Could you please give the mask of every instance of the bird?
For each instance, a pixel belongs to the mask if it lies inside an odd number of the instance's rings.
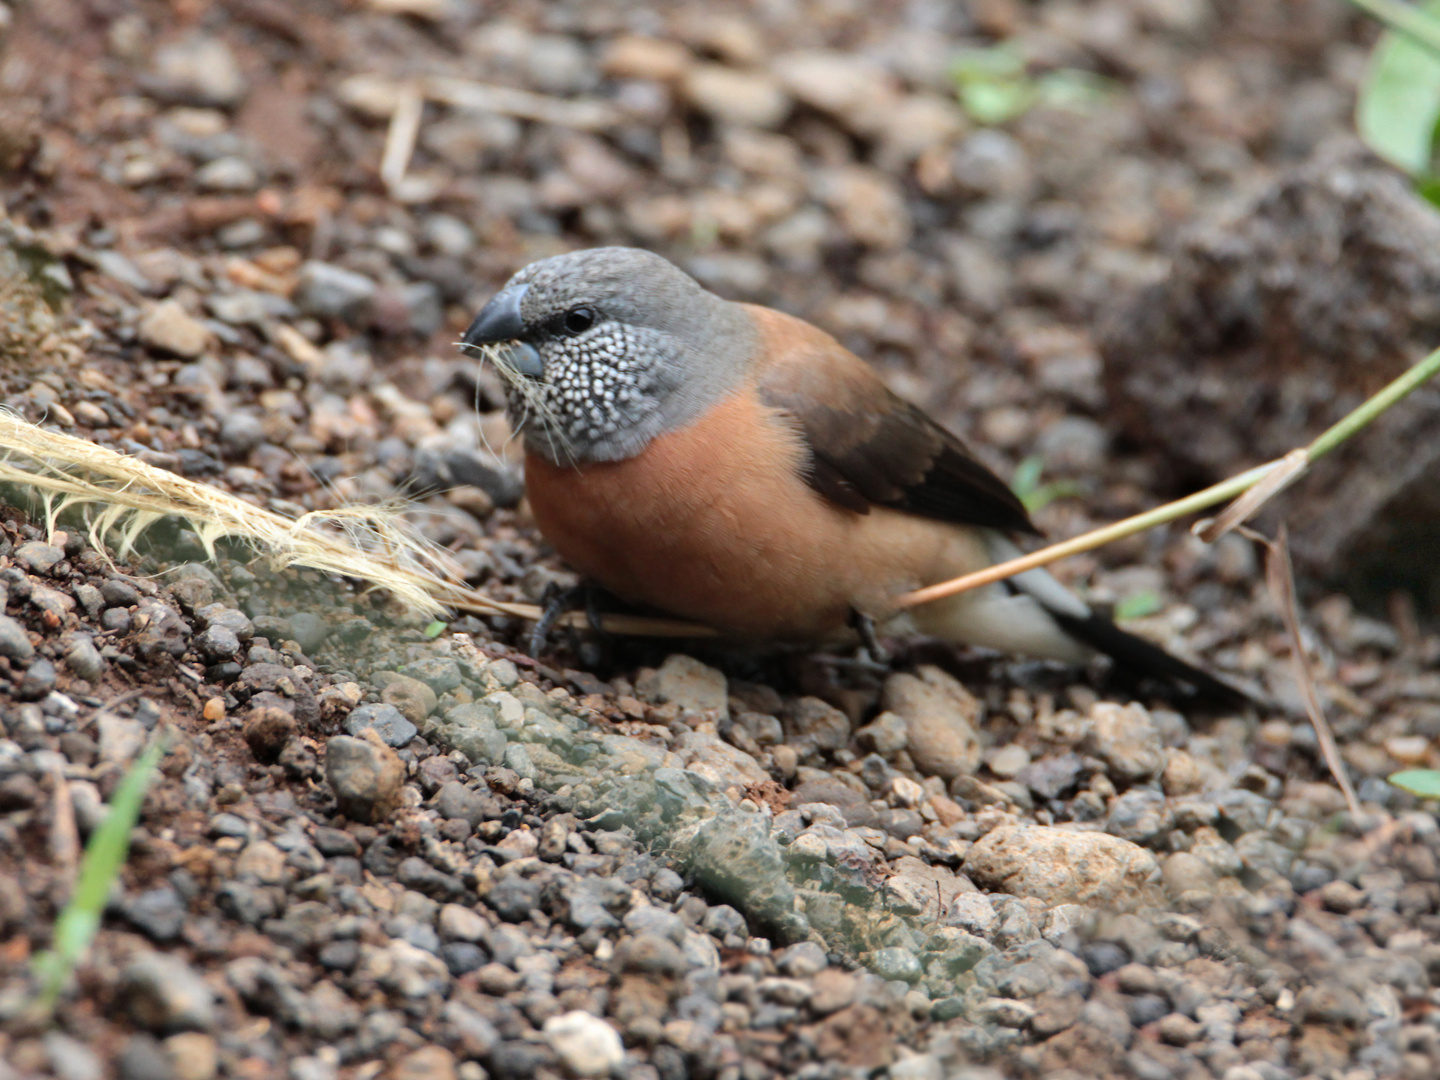
[[[1158,676],[1207,697],[1233,701],[1238,692],[1217,678],[1119,627],[1039,568],[1002,582],[902,611],[896,599],[911,590],[974,571],[1019,554],[1018,539],[1040,535],[1019,497],[954,434],[890,390],[877,371],[827,333],[803,320],[767,307],[722,299],[657,253],[630,247],[599,247],[552,256],[522,267],[481,309],[462,337],[460,348],[490,356],[503,380],[510,423],[523,440],[526,496],[539,532],[582,578],[633,604],[708,625],[729,639],[815,645],[910,634],[1074,664],[1103,653],[1139,674]]]

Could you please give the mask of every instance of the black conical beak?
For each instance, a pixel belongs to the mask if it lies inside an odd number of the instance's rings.
[[[514,340],[520,337],[524,329],[521,313],[521,302],[530,285],[522,284],[505,289],[496,295],[486,304],[473,321],[462,338],[462,344],[469,346],[481,346]]]
[[[492,298],[480,312],[462,337],[462,345],[473,347],[511,342],[515,343],[507,352],[506,361],[519,374],[537,378],[543,376],[543,366],[538,352],[532,347],[518,340],[524,329],[520,308],[529,284],[521,284],[505,289]]]

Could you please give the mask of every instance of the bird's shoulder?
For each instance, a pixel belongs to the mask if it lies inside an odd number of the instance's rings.
[[[1016,495],[956,437],[916,406],[893,393],[876,371],[826,332],[793,316],[754,305],[747,306],[760,332],[752,376],[762,402],[788,415],[799,429],[810,458],[805,479],[822,497],[862,514],[880,505],[940,520],[1030,533],[1037,532]]]

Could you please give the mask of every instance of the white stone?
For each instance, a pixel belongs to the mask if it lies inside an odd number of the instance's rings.
[[[624,1062],[624,1051],[619,1033],[607,1022],[586,1012],[576,1010],[546,1019],[543,1028],[544,1037],[570,1073],[579,1077],[604,1077]]]

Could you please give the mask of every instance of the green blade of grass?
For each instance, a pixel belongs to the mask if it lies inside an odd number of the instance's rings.
[[[51,949],[36,958],[35,969],[40,982],[39,1005],[46,1015],[50,1013],[77,963],[81,960],[98,930],[112,885],[128,854],[131,833],[137,820],[155,768],[164,751],[163,741],[157,738],[128,770],[111,799],[109,811],[86,845],[74,893],[56,921]]]
[[[1387,778],[1389,783],[1422,798],[1431,799],[1440,799],[1440,770],[1426,769],[1410,769],[1396,772]]]

